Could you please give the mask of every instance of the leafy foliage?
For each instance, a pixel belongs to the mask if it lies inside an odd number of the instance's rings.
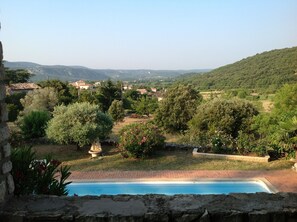
[[[15,94],[7,95],[5,101],[7,105],[8,114],[8,118],[10,122],[12,122],[16,120],[18,115],[21,110],[23,110],[23,107],[20,101],[22,99],[26,96],[26,93],[13,93]]]
[[[39,83],[37,84],[43,88],[49,87],[53,88],[57,91],[58,103],[59,104],[63,104],[67,105],[71,103],[75,100],[77,99],[77,95],[78,95],[77,91],[78,90],[71,86],[66,82],[64,82],[60,80],[47,80],[43,81],[37,82]],[[70,89],[71,88],[73,89]]]
[[[161,134],[159,130],[156,126],[151,123],[136,123],[125,126],[121,131],[120,134],[120,143],[119,145],[121,150],[129,153],[127,154],[135,158],[143,158],[148,156],[152,154],[154,150],[164,147],[165,138]]]
[[[191,136],[191,140],[197,141],[201,144],[208,145],[212,143],[214,149],[218,150],[217,148],[229,147],[233,148],[237,147],[236,140],[240,134],[242,139],[242,134],[245,133],[250,134],[252,130],[251,131],[251,126],[253,117],[259,113],[254,106],[250,103],[240,100],[227,100],[215,99],[199,106],[197,112],[193,118],[189,123],[189,133]]]
[[[297,146],[297,127],[296,123],[297,113],[297,101],[296,97],[297,93],[297,84],[293,84],[289,85],[285,85],[280,89],[278,91],[275,96],[275,106],[271,113],[264,113],[255,118],[254,121],[253,128],[257,131],[259,139],[264,146],[273,151],[277,153],[278,156],[289,155],[289,157],[293,157],[294,153],[294,150]]]
[[[122,85],[120,82],[114,83],[110,80],[107,81],[102,83],[99,89],[99,91],[97,95],[98,102],[102,108],[102,109],[105,113],[109,108],[113,100],[121,100],[122,96],[122,92],[121,85]]]
[[[36,156],[30,147],[23,147],[21,148],[16,148],[12,150],[11,160],[13,164],[12,175],[14,179],[15,188],[14,193],[16,195],[35,194],[58,195],[67,195],[68,193],[66,187],[70,182],[66,182],[67,178],[70,176],[69,167],[65,166],[60,166],[61,162],[55,160],[48,156],[43,160],[36,160]]]
[[[200,89],[223,89],[246,88],[269,88],[273,90],[277,89],[286,83],[293,83],[297,81],[297,47],[292,47],[278,50],[274,50],[255,55],[229,65],[224,66],[202,75],[198,73],[195,75],[191,75],[188,77],[182,77],[180,81],[187,83],[191,83]]]
[[[122,101],[114,100],[108,110],[109,115],[111,116],[114,122],[118,122],[123,120],[125,116],[125,111],[123,107],[123,103]]]
[[[13,69],[5,68],[5,73],[6,79],[4,80],[5,84],[21,83],[28,82],[29,79],[34,76],[34,75],[27,71],[28,70],[22,69]]]
[[[20,128],[25,139],[28,139],[41,137],[45,136],[45,130],[48,120],[49,122],[50,117],[48,113],[49,112],[41,111],[32,111],[26,115],[22,119],[20,123]]]
[[[134,102],[133,107],[137,113],[141,115],[145,115],[149,116],[151,114],[155,112],[158,107],[158,102],[156,98],[154,98],[144,95],[146,96],[141,96],[138,100]]]
[[[100,111],[99,106],[93,104],[87,103],[76,103],[66,106],[62,105],[55,107],[53,114],[53,118],[49,121],[47,130],[46,131],[48,138],[53,140],[59,143],[66,144],[76,143],[80,147],[92,143],[95,139],[99,137],[101,139],[105,138],[111,131],[113,123],[110,117]]]
[[[202,96],[197,91],[193,89],[191,85],[177,85],[167,90],[166,94],[164,99],[160,102],[159,107],[156,112],[155,121],[159,126],[163,127],[166,131],[173,132],[177,132],[182,131],[188,128],[187,122],[192,118],[196,111],[197,107],[202,100]]]
[[[50,88],[46,87],[47,88],[37,89],[35,90],[27,93],[27,95],[22,99],[20,101],[24,108],[22,112],[23,116],[24,115],[32,111],[47,111],[51,112],[58,103],[58,97],[57,93],[54,88]]]

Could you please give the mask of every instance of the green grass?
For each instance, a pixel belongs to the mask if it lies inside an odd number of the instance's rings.
[[[63,164],[71,166],[71,171],[86,171],[109,170],[120,170],[124,171],[129,170],[142,170],[146,171],[153,170],[273,170],[286,169],[290,168],[293,164],[292,162],[285,160],[278,160],[267,163],[257,163],[241,161],[227,160],[218,160],[193,157],[191,151],[159,151],[152,157],[144,159],[123,158],[115,147],[103,147],[104,155],[102,159],[90,159],[87,148],[83,150],[77,151],[75,146],[47,145],[41,145],[33,147],[37,154],[38,158],[43,158],[45,154],[51,153],[53,157],[63,161]]]

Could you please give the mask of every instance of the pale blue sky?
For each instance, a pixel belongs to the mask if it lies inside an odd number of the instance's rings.
[[[80,65],[93,68],[130,69],[146,68],[151,69],[180,69],[215,68],[264,51],[281,48],[297,46],[297,0],[1,0],[0,9],[0,19],[2,26],[0,37],[3,44],[5,61],[28,61],[48,65]]]

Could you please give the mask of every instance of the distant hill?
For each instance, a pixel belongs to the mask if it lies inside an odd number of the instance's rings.
[[[53,66],[49,66],[28,62],[11,62],[5,61],[3,66],[13,69],[26,69],[30,72],[35,75],[32,79],[32,81],[36,81],[48,79],[57,79],[69,81],[75,81],[80,79],[93,81],[110,79],[117,80],[138,80],[161,79],[174,78],[181,75],[186,73],[193,72],[198,73],[208,71],[210,71],[206,69],[184,70],[148,70],[144,69],[134,70],[124,70],[102,69],[92,69],[80,66],[65,66],[59,65]]]
[[[82,67],[76,66],[78,67],[64,66],[59,65],[53,66],[47,66],[34,63],[26,62],[11,62],[5,61],[3,66],[13,69],[25,69],[29,71],[31,73],[35,75],[31,80],[36,81],[50,79],[57,79],[69,81],[75,81],[80,79],[89,80],[104,80],[109,78],[108,76],[95,70],[84,67]]]
[[[204,74],[189,74],[181,76],[178,80],[187,83],[195,84],[199,89],[223,89],[244,88],[248,88],[252,89],[257,88],[263,88],[276,89],[286,83],[293,83],[297,82],[297,46],[292,48],[289,48],[274,50],[255,55],[241,60],[232,64],[221,67]]]

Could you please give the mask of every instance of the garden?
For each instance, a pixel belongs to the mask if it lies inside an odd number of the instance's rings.
[[[297,84],[287,85],[277,91],[273,100],[274,106],[270,112],[264,112],[258,109],[252,102],[236,97],[228,98],[219,98],[211,97],[205,100],[197,90],[191,85],[175,84],[167,90],[163,100],[157,103],[155,99],[145,95],[141,95],[134,90],[123,93],[119,84],[108,81],[103,84],[95,91],[90,94],[86,90],[79,92],[60,81],[54,80],[49,80],[40,84],[41,88],[28,93],[19,100],[22,109],[9,113],[16,115],[9,117],[15,121],[10,122],[13,162],[25,162],[23,166],[19,164],[20,169],[14,169],[14,178],[25,178],[19,174],[27,169],[32,178],[39,178],[44,186],[36,187],[28,192],[51,194],[57,192],[62,195],[64,184],[71,171],[122,170],[260,170],[271,170],[291,168],[295,155],[297,136],[296,102]],[[199,146],[204,152],[256,156],[270,155],[273,161],[266,163],[255,163],[232,160],[217,160],[192,157],[192,147]],[[102,144],[102,154],[97,158],[92,158],[88,152],[92,144],[99,140]],[[173,148],[166,145],[167,142],[178,144]],[[15,96],[9,96],[8,101],[12,101]],[[32,187],[32,181],[28,181],[28,187]],[[58,173],[61,179],[54,179]],[[185,144],[191,148],[183,149]],[[52,184],[45,189],[46,184]]]

